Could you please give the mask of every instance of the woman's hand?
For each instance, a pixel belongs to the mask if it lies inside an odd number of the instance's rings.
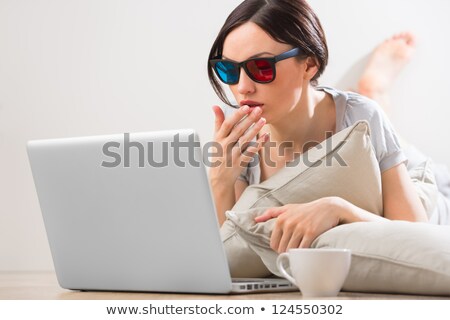
[[[277,218],[276,224],[272,233],[270,244],[272,249],[280,253],[292,248],[309,248],[314,240],[320,235],[330,229],[338,225],[347,208],[347,203],[344,199],[337,197],[326,197],[308,203],[300,204],[290,204],[280,207],[271,208],[265,211],[262,215],[255,218],[255,222],[264,222],[273,218]]]
[[[254,155],[258,153],[263,144],[268,140],[268,134],[263,135],[254,143],[250,142],[258,133],[265,124],[265,119],[261,117],[262,111],[260,107],[251,108],[247,105],[240,108],[226,120],[222,109],[218,106],[214,106],[213,110],[215,114],[215,124],[214,139],[216,150],[211,153],[214,155],[211,160],[212,166],[210,170],[210,178],[212,182],[216,182],[233,186],[235,182],[245,166],[251,161]]]

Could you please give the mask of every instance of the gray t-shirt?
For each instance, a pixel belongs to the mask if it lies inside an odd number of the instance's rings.
[[[390,122],[381,107],[374,101],[368,98],[353,92],[345,92],[329,87],[322,86],[315,88],[329,94],[333,97],[336,108],[336,133],[352,125],[360,120],[365,120],[369,123],[370,129],[370,136],[379,165],[381,173],[403,162],[408,162],[407,158],[401,148],[396,134]],[[249,185],[257,183],[260,183],[260,169],[259,162],[255,161],[245,168],[238,179],[246,181]],[[230,107],[224,109],[226,117],[236,110]]]

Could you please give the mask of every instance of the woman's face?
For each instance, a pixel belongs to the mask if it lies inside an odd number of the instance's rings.
[[[306,64],[305,60],[300,61],[295,57],[276,62],[276,79],[270,83],[265,84],[257,83],[251,80],[241,67],[239,81],[237,84],[229,86],[238,104],[242,107],[246,100],[250,100],[262,105],[262,116],[266,118],[267,123],[275,123],[285,117],[299,105],[302,92],[309,83],[310,79],[306,71]],[[240,62],[255,57],[273,57],[294,48],[290,45],[281,43],[276,41],[257,25],[251,22],[247,22],[229,33],[224,42],[223,54],[223,58]]]

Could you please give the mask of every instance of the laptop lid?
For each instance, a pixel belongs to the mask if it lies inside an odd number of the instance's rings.
[[[198,136],[192,129],[180,130],[29,141],[27,149],[58,281],[63,288],[74,289],[209,293],[228,293],[231,289],[231,280],[207,177]]]

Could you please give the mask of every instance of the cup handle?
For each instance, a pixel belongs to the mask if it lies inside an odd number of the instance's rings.
[[[297,285],[294,278],[287,272],[283,265],[284,260],[288,261],[288,253],[283,253],[279,255],[276,262],[278,269],[286,279],[296,286],[298,286]]]

